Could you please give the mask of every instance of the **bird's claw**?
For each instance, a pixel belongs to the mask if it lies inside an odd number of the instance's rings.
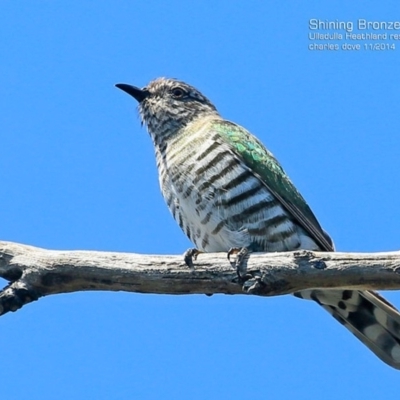
[[[191,248],[184,252],[184,261],[186,265],[190,268],[194,268],[193,260],[196,260],[201,251],[195,248]]]
[[[244,247],[240,248],[232,248],[228,251],[227,256],[228,259],[232,266],[233,267],[235,268],[240,282],[245,278],[247,266],[245,262],[246,258],[250,252],[248,248]],[[231,257],[234,253],[236,256],[235,260],[231,262]]]

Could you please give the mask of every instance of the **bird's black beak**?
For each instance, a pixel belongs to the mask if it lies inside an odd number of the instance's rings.
[[[139,103],[143,101],[149,95],[149,91],[147,90],[143,90],[137,87],[127,84],[116,84],[115,86],[120,89],[124,91],[135,98]]]

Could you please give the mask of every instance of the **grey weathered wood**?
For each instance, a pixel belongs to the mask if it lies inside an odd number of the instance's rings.
[[[201,254],[195,264],[195,269],[190,269],[184,264],[182,255],[150,255],[89,251],[55,251],[9,242],[0,242],[0,276],[10,282],[0,293],[0,315],[10,311],[15,311],[30,302],[46,295],[88,290],[126,291],[131,292],[166,294],[214,294],[218,293],[233,294],[252,294],[264,296],[282,295],[309,288],[335,288],[342,287],[366,290],[371,289],[400,289],[400,252],[372,253],[328,253],[304,251],[281,253],[253,253],[248,257],[246,283],[239,282],[235,270],[230,266],[225,253],[209,254]]]

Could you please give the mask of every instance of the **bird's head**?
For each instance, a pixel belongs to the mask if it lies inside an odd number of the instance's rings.
[[[141,89],[132,85],[124,84],[118,84],[115,86],[126,92],[135,98],[139,104],[138,108],[143,123],[147,125],[150,135],[155,139],[172,135],[185,126],[198,118],[206,116],[218,115],[216,108],[210,101],[195,88],[183,82],[173,79],[159,78],[152,81],[145,87]]]

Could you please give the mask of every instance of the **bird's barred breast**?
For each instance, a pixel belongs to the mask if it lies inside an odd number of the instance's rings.
[[[174,218],[182,229],[199,250],[210,252],[227,251],[232,247],[250,247],[257,251],[282,251],[308,247],[316,248],[315,244],[296,223],[292,221],[287,212],[269,191],[258,177],[254,175],[234,153],[228,144],[221,140],[218,134],[198,130],[196,134],[192,132],[171,138],[168,142],[157,147],[156,154],[162,193]]]

